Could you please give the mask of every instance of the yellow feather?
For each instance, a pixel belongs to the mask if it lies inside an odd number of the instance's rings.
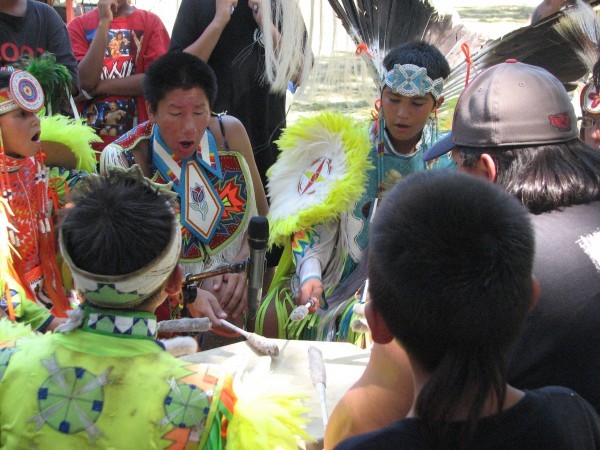
[[[281,152],[277,162],[268,172],[269,178],[268,188],[271,199],[271,211],[269,215],[271,244],[285,245],[292,233],[319,223],[338,219],[341,213],[349,211],[363,193],[367,180],[367,171],[372,168],[368,158],[371,147],[366,126],[358,126],[352,118],[336,113],[324,112],[312,117],[301,118],[284,130],[277,144]],[[300,157],[316,149],[315,157],[328,157],[332,152],[328,151],[338,138],[340,138],[344,156],[332,161],[332,167],[345,167],[345,173],[330,186],[323,201],[304,208],[300,207],[290,214],[277,214],[277,196],[296,188],[297,179],[290,179],[290,170]],[[322,155],[324,147],[327,154]]]
[[[21,323],[17,323],[13,322],[8,319],[4,318],[0,318],[0,344],[9,342],[19,338],[26,337],[31,337],[36,335],[31,329],[30,325],[25,325]]]
[[[300,441],[308,442],[315,441],[304,430],[308,420],[306,414],[308,410],[302,403],[306,396],[291,389],[288,383],[265,374],[266,366],[259,364],[251,371],[244,373],[242,378],[239,374],[234,383],[234,388],[237,398],[232,419],[227,426],[227,450],[298,450]]]
[[[65,116],[57,115],[41,118],[41,133],[40,140],[44,142],[52,142],[59,143],[67,147],[74,154],[77,161],[77,169],[92,173],[96,171],[97,162],[96,157],[97,151],[93,150],[91,146],[91,142],[100,142],[101,138],[96,135],[95,131],[82,120],[76,121]]]
[[[12,263],[12,255],[11,251],[14,251],[9,239],[9,230],[15,230],[14,226],[9,221],[8,216],[13,214],[7,202],[3,197],[0,197],[0,292],[0,296],[4,296],[5,284],[9,274],[9,267]]]

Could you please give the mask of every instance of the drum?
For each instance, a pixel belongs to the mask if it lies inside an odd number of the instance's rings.
[[[348,343],[284,340],[272,339],[279,345],[280,355],[273,358],[258,354],[245,342],[238,343],[181,357],[185,361],[197,363],[224,364],[234,370],[241,367],[249,370],[260,365],[267,365],[267,376],[275,383],[286,382],[292,388],[307,396],[304,402],[309,409],[308,416],[307,432],[316,438],[318,442],[305,444],[307,450],[323,449],[324,429],[320,403],[315,389],[311,381],[308,358],[308,348],[312,345],[321,350],[326,370],[326,387],[327,409],[329,413],[345,393],[362,374],[367,364],[370,352]]]

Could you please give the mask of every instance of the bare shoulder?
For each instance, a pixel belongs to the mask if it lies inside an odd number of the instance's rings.
[[[244,126],[239,119],[228,115],[221,115],[221,124],[219,124],[219,118],[213,116],[209,124],[209,128],[220,150],[224,149],[224,143],[226,138],[230,148],[241,153],[247,158],[252,154],[252,150],[248,135]]]
[[[401,418],[394,415],[389,415],[390,403],[394,399],[389,397],[376,386],[352,386],[345,394],[335,407],[330,417],[325,431],[324,442],[325,450],[331,450],[339,443],[347,438],[379,429]]]
[[[245,128],[241,121],[235,117],[230,115],[221,115],[221,121],[225,129],[228,138],[229,140],[232,134],[242,133],[246,134]],[[219,127],[218,122],[218,117],[212,117],[210,124],[211,131],[213,130],[213,126]],[[220,135],[220,129],[219,132]]]

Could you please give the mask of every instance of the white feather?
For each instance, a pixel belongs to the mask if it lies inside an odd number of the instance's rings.
[[[193,338],[189,336],[181,336],[169,339],[159,340],[165,347],[166,351],[176,357],[184,356],[198,352],[198,346],[197,341]]]
[[[323,203],[329,193],[330,188],[346,175],[347,169],[346,155],[341,133],[331,132],[320,126],[316,126],[311,130],[313,134],[310,139],[297,139],[297,147],[302,149],[302,152],[296,152],[286,151],[281,153],[278,162],[273,166],[269,175],[268,190],[271,201],[270,214],[273,220],[283,219],[295,213],[299,210]],[[326,157],[332,160],[331,172],[322,182],[320,189],[313,195],[301,195],[298,191],[297,186],[306,169],[310,167],[317,158]]]

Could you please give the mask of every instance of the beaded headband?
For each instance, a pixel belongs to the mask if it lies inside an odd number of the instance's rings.
[[[433,96],[435,100],[438,100],[442,94],[443,88],[443,77],[433,80],[426,74],[428,69],[411,64],[405,64],[403,65],[397,64],[389,71],[383,70],[382,79],[383,84],[389,86],[393,93],[409,97],[424,96],[429,93]]]
[[[8,87],[0,90],[0,114],[4,114],[20,108],[30,112],[37,112],[44,106],[44,94],[41,86],[36,78],[28,72],[19,70],[15,70],[12,74],[10,78]]]
[[[170,241],[162,253],[146,266],[130,274],[118,275],[104,275],[92,274],[77,267],[67,251],[62,230],[59,235],[60,249],[66,263],[71,271],[76,287],[89,302],[102,307],[111,308],[128,308],[138,305],[155,293],[171,274],[178,262],[181,248],[181,236],[180,225],[177,217],[173,212],[172,232]],[[139,166],[135,165],[131,169],[123,171],[133,174],[133,176],[141,179],[152,188],[164,196],[168,204],[173,194],[170,190],[170,185],[157,185],[144,177]]]
[[[600,89],[591,82],[586,84],[582,90],[580,99],[581,103],[581,108],[586,112],[593,114],[600,114]]]

